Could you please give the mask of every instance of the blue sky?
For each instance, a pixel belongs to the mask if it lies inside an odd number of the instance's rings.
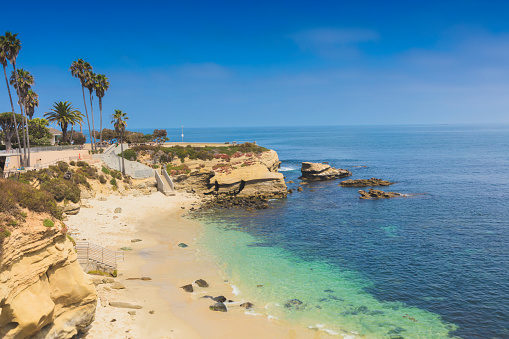
[[[0,33],[8,30],[18,33],[23,46],[17,64],[34,74],[40,105],[35,116],[41,116],[56,101],[72,101],[77,108],[84,109],[79,81],[71,76],[68,69],[72,61],[81,58],[91,62],[95,72],[107,74],[112,85],[104,99],[104,112],[107,123],[114,109],[122,109],[130,115],[130,128],[245,126],[483,123],[509,123],[509,1],[503,1],[260,1],[147,1],[45,1],[9,2],[1,6]],[[10,111],[6,88],[0,84],[0,111]],[[94,113],[98,116],[98,106],[95,98]]]

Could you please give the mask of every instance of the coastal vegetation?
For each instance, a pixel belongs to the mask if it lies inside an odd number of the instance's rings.
[[[136,153],[136,159],[147,155],[152,163],[170,163],[177,159],[184,163],[186,159],[193,160],[205,160],[222,159],[228,161],[232,158],[236,158],[246,154],[257,155],[267,151],[269,149],[247,142],[239,145],[221,146],[214,146],[194,147],[189,145],[185,147],[179,145],[170,147],[167,147],[159,145],[154,146],[148,145],[143,145],[131,147],[130,150]],[[129,157],[134,158],[134,156]]]

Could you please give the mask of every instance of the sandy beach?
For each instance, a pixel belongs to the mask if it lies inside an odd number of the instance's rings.
[[[132,249],[125,252],[125,261],[118,266],[118,277],[114,279],[126,288],[114,289],[116,283],[102,283],[97,285],[99,299],[95,320],[85,338],[305,338],[328,338],[327,334],[291,325],[277,320],[269,320],[265,315],[257,314],[256,309],[264,305],[256,305],[250,312],[238,305],[246,301],[241,293],[235,294],[220,266],[215,263],[207,251],[196,247],[194,243],[203,228],[199,222],[185,218],[188,210],[199,202],[199,198],[193,194],[179,193],[171,198],[157,192],[147,196],[118,195],[114,194],[107,196],[98,194],[95,198],[84,201],[80,213],[69,217],[67,224],[73,237],[79,241],[88,241],[116,251],[125,246]],[[228,312],[213,312],[208,308],[216,302],[202,296],[223,296],[234,302],[227,302]],[[199,278],[208,282],[209,287],[199,287],[194,283],[194,293],[185,292],[180,286],[191,284]],[[111,301],[127,302],[143,307],[135,310],[108,306]],[[177,245],[182,242],[190,246],[184,249]],[[122,213],[113,213],[116,207],[122,208]],[[102,277],[89,275],[90,279],[98,280]],[[148,277],[152,280],[131,279]],[[138,242],[130,242],[134,239],[142,239]]]

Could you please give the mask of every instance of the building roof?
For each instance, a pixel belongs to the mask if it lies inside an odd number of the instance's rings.
[[[52,127],[51,128],[50,126],[49,131],[52,135],[62,135],[62,132]]]

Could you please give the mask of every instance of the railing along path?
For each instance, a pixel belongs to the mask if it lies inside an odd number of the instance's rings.
[[[91,261],[96,264],[115,269],[117,268],[117,263],[123,261],[124,261],[124,253],[121,251],[115,251],[102,247],[98,245],[87,242],[76,242],[76,246],[78,261],[81,264],[87,264]]]

